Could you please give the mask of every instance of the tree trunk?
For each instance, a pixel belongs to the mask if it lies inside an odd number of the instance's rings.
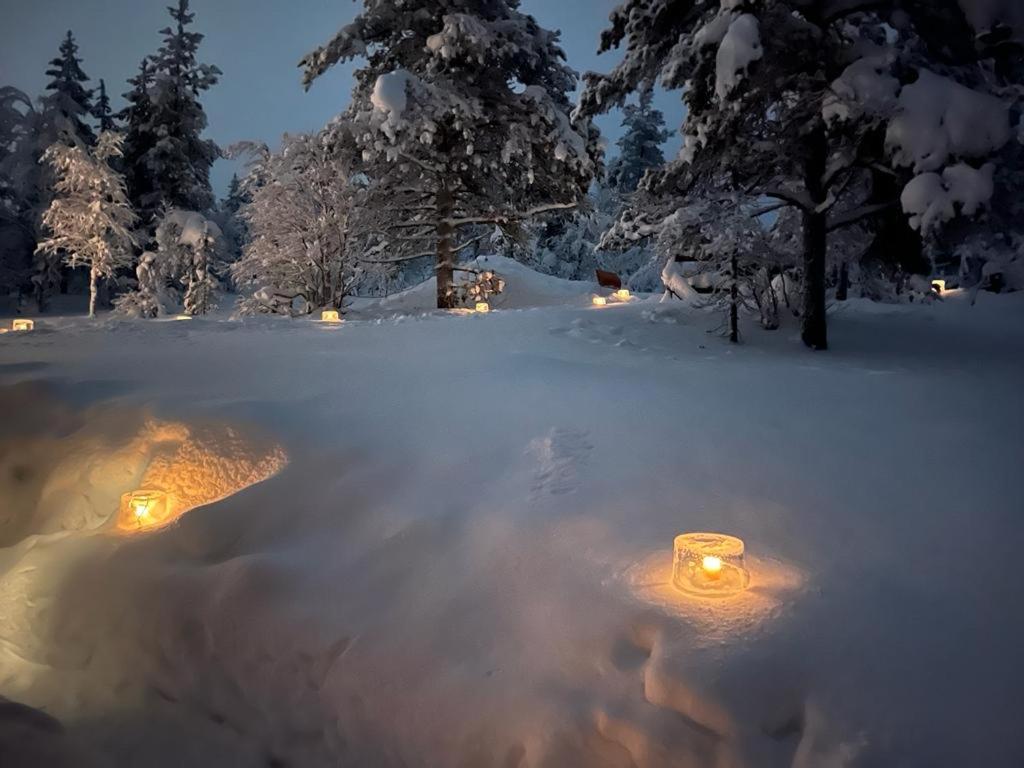
[[[97,298],[99,273],[97,268],[94,266],[90,268],[90,283],[89,318],[94,318]]]
[[[437,238],[436,269],[437,305],[438,309],[451,309],[455,307],[454,282],[454,255],[453,250],[454,228],[451,223],[454,207],[453,197],[447,189],[443,187],[437,194],[436,201],[438,220],[436,231]]]
[[[826,318],[825,283],[827,247],[827,213],[818,210],[825,199],[824,178],[826,170],[828,146],[823,124],[819,123],[806,139],[808,152],[805,169],[805,185],[815,209],[802,211],[803,231],[804,288],[803,297],[802,340],[809,347],[816,350],[827,350],[827,322]]]
[[[738,268],[736,252],[734,251],[731,259],[732,281],[730,295],[730,331],[729,340],[733,343],[738,343],[739,338],[738,325]]]
[[[805,212],[803,216],[804,285],[801,340],[809,347],[816,350],[827,350],[827,332],[825,290],[825,268],[827,241],[825,214]]]
[[[836,301],[846,301],[848,297],[849,287],[849,268],[847,262],[843,261],[840,266],[839,271],[838,284],[836,292]]]

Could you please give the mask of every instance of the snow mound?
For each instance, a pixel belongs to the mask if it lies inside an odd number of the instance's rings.
[[[492,271],[505,280],[505,291],[490,300],[492,309],[522,309],[569,304],[589,304],[590,298],[598,289],[597,283],[568,280],[539,273],[516,261],[499,255],[484,255],[460,266],[469,269]],[[428,312],[436,309],[436,280],[431,278],[417,286],[369,305],[355,305],[358,314],[373,314],[377,312],[410,314]]]

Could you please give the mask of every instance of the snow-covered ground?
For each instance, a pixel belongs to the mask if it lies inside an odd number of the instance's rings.
[[[790,327],[771,334],[747,326],[745,344],[734,347],[708,331],[719,319],[650,298],[604,309],[587,306],[595,286],[569,283],[514,270],[491,315],[458,316],[426,311],[434,292],[429,285],[379,304],[361,303],[341,327],[284,319],[159,322],[42,318],[35,332],[0,337],[0,695],[27,708],[0,703],[0,751],[9,765],[438,766],[663,766],[1016,765],[1024,758],[1018,727],[1024,706],[1020,472],[1023,465],[1024,297],[982,295],[974,308],[955,296],[931,306],[882,307],[851,300],[832,314],[832,352],[803,351]],[[706,528],[743,536],[751,558],[752,588],[739,599],[694,602],[666,587],[673,535]],[[145,535],[113,531],[119,495],[151,479],[156,465],[202,503],[170,527]],[[269,480],[249,470],[279,447],[288,455]]]

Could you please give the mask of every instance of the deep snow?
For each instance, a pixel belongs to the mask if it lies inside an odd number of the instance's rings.
[[[1024,758],[1018,731],[1024,696],[1020,493],[1024,301],[1015,295],[896,308],[849,301],[833,312],[831,352],[816,355],[800,348],[794,326],[771,334],[748,325],[740,347],[707,332],[720,319],[651,298],[606,308],[588,307],[593,285],[558,281],[501,263],[510,288],[489,316],[429,313],[430,285],[376,305],[360,303],[339,328],[302,320],[156,322],[42,318],[33,333],[0,335],[0,696],[46,712],[0,705],[2,765],[548,766],[777,765],[1014,765]],[[217,455],[227,434],[236,456],[280,443],[289,460],[276,476],[188,513],[173,527],[145,536],[111,532],[118,495],[138,481],[152,452],[154,423]],[[742,535],[752,558],[752,589],[740,599],[700,603],[666,588],[673,535],[702,528]]]

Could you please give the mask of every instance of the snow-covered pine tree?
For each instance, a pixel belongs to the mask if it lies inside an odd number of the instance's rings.
[[[183,306],[185,313],[191,316],[199,316],[207,314],[218,306],[215,298],[220,285],[215,275],[217,249],[222,240],[222,234],[217,224],[204,217],[193,214],[183,227],[179,244],[189,247],[191,254],[191,262],[186,264],[186,273],[183,279],[186,288],[183,300]]]
[[[54,181],[46,165],[40,163],[43,153],[54,143],[61,142],[68,146],[82,145],[89,146],[95,141],[95,134],[87,121],[92,112],[91,91],[85,85],[89,79],[82,68],[77,45],[72,32],[68,31],[61,43],[58,56],[50,61],[46,74],[50,79],[46,87],[46,93],[42,98],[31,151],[36,163],[25,179],[26,195],[34,200],[34,209],[37,217],[33,224],[38,240],[42,222],[38,218],[52,199]],[[64,277],[61,256],[50,251],[35,249],[32,279],[37,303],[41,312],[45,310],[51,296],[59,290]]]
[[[619,155],[609,163],[608,180],[610,186],[621,193],[633,193],[648,169],[660,167],[664,162],[663,145],[671,133],[665,129],[664,114],[653,106],[653,90],[642,91],[637,104],[628,104],[623,109],[623,125],[625,132],[618,141]]]
[[[388,238],[394,261],[434,257],[438,307],[452,307],[455,297],[453,278],[457,253],[473,244],[464,231],[478,225],[505,225],[546,211],[574,208],[599,168],[598,134],[587,119],[571,123],[569,96],[577,84],[577,74],[567,66],[556,33],[541,28],[534,18],[520,11],[516,0],[425,0],[415,3],[392,0],[364,0],[362,12],[329,42],[303,59],[307,87],[335,63],[362,57],[366,64],[356,72],[357,84],[344,120],[352,129],[346,146],[373,182],[371,208],[378,216],[369,226]]]
[[[249,200],[249,196],[242,187],[242,183],[237,174],[233,174],[226,196],[218,203],[215,218],[224,235],[224,260],[227,265],[235,264],[242,256],[243,248],[248,238],[247,231],[247,226],[242,215],[242,208]]]
[[[353,290],[363,273],[350,242],[350,220],[354,202],[363,193],[335,145],[331,128],[317,134],[285,135],[280,150],[272,153],[265,145],[244,145],[232,149],[232,154],[245,150],[252,156],[250,171],[236,196],[249,198],[240,211],[249,233],[242,258],[232,266],[231,273],[238,287],[252,289],[252,293],[238,302],[242,314],[274,313],[295,314],[295,299],[301,299],[303,313],[322,308],[341,309],[346,296]]]
[[[135,86],[139,102],[148,94],[148,102],[137,118],[129,117],[130,163],[140,165],[134,173],[147,175],[144,182],[136,181],[133,191],[144,224],[151,224],[161,210],[173,209],[208,212],[213,208],[214,198],[209,179],[210,169],[220,153],[216,144],[201,137],[208,121],[198,96],[215,84],[221,72],[217,67],[198,63],[197,52],[204,35],[188,29],[196,17],[189,9],[189,0],[178,0],[177,4],[168,9],[175,24],[162,30],[163,44],[150,61],[152,72],[151,84],[146,86],[147,72],[142,71]],[[129,109],[143,106],[132,99]]]
[[[39,171],[35,142],[40,117],[28,95],[12,87],[1,87],[0,92],[0,287],[6,291],[22,289],[30,279],[38,216],[39,189],[36,181]]]
[[[130,206],[123,177],[111,167],[111,161],[121,155],[122,138],[115,132],[101,132],[93,149],[77,143],[71,147],[58,141],[44,153],[43,160],[52,167],[55,176],[54,197],[43,217],[43,224],[51,235],[37,245],[40,251],[62,256],[70,268],[88,267],[90,289],[89,316],[94,317],[99,279],[113,277],[118,269],[131,264],[134,239],[132,231],[137,219]]]
[[[81,67],[82,60],[77,56],[78,48],[70,29],[61,43],[58,57],[50,61],[50,68],[45,72],[50,79],[46,87],[47,94],[42,97],[46,134],[42,140],[47,142],[46,147],[64,135],[65,143],[82,142],[90,145],[95,139],[95,135],[87,120],[93,114],[92,91],[84,86],[90,80]]]
[[[149,223],[153,215],[153,210],[149,210],[156,198],[152,173],[146,161],[146,157],[157,143],[156,127],[152,121],[151,89],[154,82],[153,67],[147,57],[140,62],[138,73],[127,81],[131,89],[122,95],[128,104],[116,115],[125,127],[124,155],[123,162],[130,198],[143,224]]]
[[[112,110],[109,97],[106,90],[105,81],[100,79],[95,102],[92,113],[93,117],[97,120],[100,131],[111,131],[116,129],[116,125],[115,116]]]
[[[825,305],[827,233],[889,209],[901,201],[875,199],[876,185],[868,184],[869,198],[852,201],[844,192],[890,163],[933,175],[919,182],[910,201],[901,183],[894,188],[917,227],[940,191],[950,192],[951,206],[969,212],[979,207],[961,199],[985,186],[972,164],[1005,144],[1010,135],[1006,106],[987,91],[999,91],[992,58],[981,61],[974,34],[956,1],[914,2],[863,0],[724,0],[719,4],[689,0],[626,0],[611,15],[611,27],[602,36],[602,51],[626,43],[625,59],[607,76],[589,74],[579,112],[588,116],[622,103],[630,92],[649,89],[656,81],[670,89],[683,89],[688,112],[681,155],[651,182],[652,191],[682,197],[705,185],[721,185],[746,195],[772,197],[801,211],[803,234],[804,289],[802,338],[810,348],[827,348]],[[934,173],[944,167],[957,169],[947,181]],[[980,0],[960,0],[966,6],[980,4]]]

